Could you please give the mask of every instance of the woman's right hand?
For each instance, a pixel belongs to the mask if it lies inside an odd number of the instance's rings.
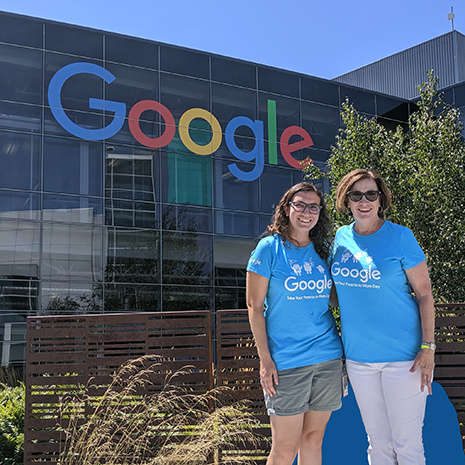
[[[264,391],[271,397],[276,393],[275,385],[278,385],[278,373],[274,362],[271,357],[260,360],[260,382]]]

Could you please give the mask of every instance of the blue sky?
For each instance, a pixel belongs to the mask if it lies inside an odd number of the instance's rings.
[[[85,26],[197,49],[329,79],[451,31],[451,21],[446,18],[452,6],[455,14],[454,28],[465,35],[465,0],[233,0],[73,0],[0,0],[0,10]]]

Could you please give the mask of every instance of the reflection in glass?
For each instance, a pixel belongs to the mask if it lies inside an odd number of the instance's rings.
[[[248,63],[244,63],[236,60],[211,56],[211,66],[212,80],[254,89],[256,88],[256,75],[257,67]]]
[[[0,42],[3,42],[37,48],[43,48],[43,23],[39,21],[31,21],[30,18],[21,18],[14,15],[11,15],[2,11],[0,18]]]
[[[45,49],[67,53],[73,55],[103,59],[103,35],[97,31],[93,31],[79,28],[72,28],[66,25],[55,24],[46,22],[45,25]]]
[[[259,180],[248,182],[239,181],[229,170],[228,165],[232,162],[223,160],[214,159],[215,205],[216,208],[247,211],[259,211]],[[253,170],[256,164],[252,163],[240,162],[236,161],[238,167],[245,172]]]
[[[282,168],[266,166],[260,180],[261,202],[261,212],[266,213],[273,213],[275,207],[285,191],[295,184],[294,179],[294,170],[290,169],[286,170]]]
[[[335,144],[335,140],[340,126],[339,109],[313,103],[302,102],[302,125],[312,138],[313,143],[312,148],[322,148],[327,149]]]
[[[270,92],[278,94],[287,95],[293,97],[299,97],[299,75],[288,73],[282,70],[278,70],[262,67],[258,67],[258,75],[259,89],[266,92]]]
[[[320,79],[308,77],[301,77],[301,85],[302,99],[321,103],[331,105],[337,107],[339,106],[339,93],[337,84]]]
[[[19,102],[26,102],[30,104],[42,104],[41,96],[42,90],[42,52],[38,51],[5,45],[0,45],[0,99]]]
[[[217,210],[215,213],[215,232],[218,234],[227,234],[245,237],[257,237],[260,233],[260,226],[259,215],[251,213],[245,213],[229,211],[223,211]]]
[[[212,238],[208,235],[189,233],[163,232],[162,239],[162,268],[163,284],[202,285],[212,286]]]
[[[105,282],[134,283],[160,283],[160,245],[159,234],[157,231],[143,230],[133,230],[115,229],[108,230],[107,261],[105,268]]]
[[[213,308],[213,291],[212,287],[200,286],[165,286],[163,288],[163,311],[201,310],[209,310]]]
[[[161,73],[160,78],[160,83],[161,93],[160,102],[169,109],[175,119],[179,119],[185,111],[192,108],[202,108],[208,110],[210,106],[209,103],[209,82],[180,76],[178,76]]]
[[[207,79],[209,78],[209,58],[208,54],[191,50],[183,50],[179,48],[162,45],[160,48],[160,70],[165,71]]]
[[[105,34],[105,60],[110,61],[139,66],[146,68],[158,69],[158,45],[154,43],[134,38],[126,37],[121,37],[111,34]]]
[[[180,145],[179,139],[174,139],[168,147],[169,151],[162,154],[162,200],[167,203],[177,203],[208,206],[212,205],[211,157],[194,154],[176,152]],[[210,135],[205,132],[205,138],[210,139]],[[199,134],[197,131],[197,141]]]
[[[95,142],[83,140],[75,140],[47,137],[44,138],[44,190],[52,192],[102,196],[103,145],[99,142]]]
[[[39,189],[40,185],[40,149],[41,142],[39,137],[30,134],[26,134],[5,132],[0,132],[0,188],[8,188],[34,190]]]
[[[348,97],[349,103],[353,104],[358,112],[368,113],[370,115],[375,115],[375,94],[370,92],[365,91],[349,87],[341,86],[340,89],[340,98],[342,104]]]
[[[106,158],[105,187],[105,199],[106,225],[151,228],[157,228],[157,214],[155,192],[155,184],[153,174],[153,157],[152,153],[140,154],[127,154],[108,152]]]
[[[212,112],[221,124],[224,132],[227,125],[233,117],[244,116],[253,120],[257,120],[257,93],[255,91],[218,84],[212,83]]]
[[[211,233],[213,229],[212,224],[212,210],[208,208],[193,207],[186,205],[163,205],[162,222],[162,229],[167,230],[173,230],[191,232],[204,232]]]
[[[154,285],[125,283],[123,284],[110,283],[105,285],[104,289],[105,313],[120,312],[156,312],[161,310],[161,291],[160,286]]]
[[[0,101],[0,112],[1,116],[0,121],[0,128],[8,130],[20,131],[24,133],[40,133],[41,129],[42,107],[14,102],[10,102]]]

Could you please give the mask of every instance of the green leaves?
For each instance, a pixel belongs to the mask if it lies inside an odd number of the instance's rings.
[[[408,128],[398,127],[394,130],[388,130],[374,119],[360,115],[347,100],[343,105],[341,114],[344,125],[336,139],[328,164],[330,169],[328,176],[334,188],[346,173],[358,168],[371,168],[378,172],[392,189],[393,203],[386,217],[394,222],[411,228],[427,256],[434,295],[437,302],[465,302],[465,146],[462,134],[463,127],[458,110],[445,104],[437,90],[438,79],[429,71],[428,81],[419,86],[420,99],[417,105],[419,109],[410,116]],[[328,199],[335,226],[347,223],[350,219],[341,217],[334,209],[334,189]]]
[[[24,429],[25,399],[25,389],[23,384],[16,387],[9,387],[0,383],[0,463],[7,465],[22,465],[23,461]]]

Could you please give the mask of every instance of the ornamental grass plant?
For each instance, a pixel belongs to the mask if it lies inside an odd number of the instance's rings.
[[[163,382],[158,381],[163,370],[162,360],[149,356],[130,361],[121,367],[107,386],[87,385],[80,395],[63,397],[60,404],[60,428],[64,435],[63,448],[59,457],[59,465],[93,465],[101,463],[108,465],[168,465],[237,464],[252,463],[246,451],[256,448],[263,439],[253,432],[259,423],[250,413],[245,403],[222,404],[224,389],[218,389],[199,394],[186,387],[190,368],[186,368],[168,376]]]

